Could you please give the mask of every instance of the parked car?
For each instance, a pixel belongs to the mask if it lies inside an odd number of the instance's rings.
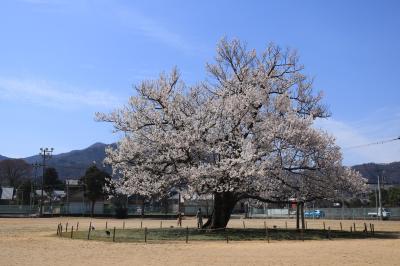
[[[315,218],[319,219],[325,217],[325,213],[323,211],[319,210],[311,210],[309,211],[305,211],[304,213],[304,217],[307,218]]]
[[[391,213],[388,209],[382,208],[378,208],[378,212],[368,212],[368,216],[371,217],[382,217],[383,220],[389,219],[391,215]]]

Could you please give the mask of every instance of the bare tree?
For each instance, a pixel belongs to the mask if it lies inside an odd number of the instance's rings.
[[[31,177],[32,170],[32,166],[21,159],[8,159],[0,161],[0,183],[3,185],[7,185],[13,187],[17,187],[22,184],[25,180]]]

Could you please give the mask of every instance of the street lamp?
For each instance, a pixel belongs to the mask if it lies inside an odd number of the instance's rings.
[[[54,150],[53,148],[40,148],[40,152],[39,155],[42,156],[43,161],[42,164],[42,170],[41,187],[41,191],[40,210],[40,216],[44,215],[43,214],[43,206],[44,182],[44,178],[46,166],[46,159],[50,159]]]

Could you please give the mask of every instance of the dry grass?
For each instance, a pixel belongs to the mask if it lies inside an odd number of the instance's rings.
[[[164,244],[109,243],[93,241],[62,239],[54,237],[58,223],[74,225],[78,222],[80,230],[86,230],[91,220],[87,218],[17,219],[0,219],[0,253],[2,257],[1,265],[203,265],[207,264],[216,265],[361,265],[369,264],[374,265],[400,265],[400,240],[381,240],[375,239],[359,240],[285,241],[273,241],[269,244],[263,241],[239,242],[232,242],[228,244],[221,242],[194,242],[187,244],[181,242]],[[375,221],[375,231],[400,231],[400,221]],[[110,219],[93,219],[92,223],[97,229],[104,228],[107,220],[109,227],[117,227],[122,228],[123,221]],[[264,227],[264,220],[245,220],[245,227]],[[140,228],[140,219],[130,219],[125,221],[125,228]],[[143,220],[143,227],[154,228],[160,227],[160,220]],[[307,220],[308,228],[323,228],[323,220]],[[266,220],[267,224],[270,228],[274,225],[285,229],[285,220]],[[340,221],[325,220],[325,226],[334,229],[340,229]],[[243,220],[231,220],[229,227],[243,227]],[[183,220],[183,226],[193,227],[195,223],[194,219]],[[169,220],[163,220],[163,227],[176,226],[175,221]],[[343,229],[349,230],[354,221],[342,221]],[[356,227],[362,229],[364,221],[356,221]],[[288,227],[293,228],[295,224],[293,220],[287,220]]]

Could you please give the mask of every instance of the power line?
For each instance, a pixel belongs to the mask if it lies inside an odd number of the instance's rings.
[[[347,150],[350,149],[361,148],[370,146],[383,144],[395,141],[400,140],[400,137],[396,137],[398,138],[395,138],[387,140],[380,141],[367,144],[360,145],[354,146],[344,148],[342,148]]]

